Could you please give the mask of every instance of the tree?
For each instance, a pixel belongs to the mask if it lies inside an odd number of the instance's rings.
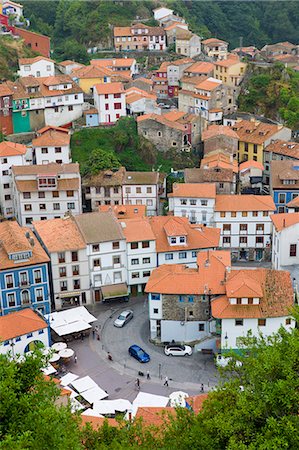
[[[45,359],[37,350],[33,355],[27,356],[24,362],[18,362],[5,355],[0,355],[0,391],[1,395],[0,410],[0,450],[7,450],[14,449],[43,450],[53,449],[66,450],[78,450],[82,448],[76,416],[72,415],[69,406],[56,406],[55,402],[59,395],[59,391],[54,382],[45,379],[40,369],[45,365]]]
[[[101,170],[118,168],[120,167],[120,163],[118,159],[112,151],[109,151],[99,148],[92,151],[88,160],[88,162],[85,168],[85,174],[89,173],[93,175],[97,174]]]

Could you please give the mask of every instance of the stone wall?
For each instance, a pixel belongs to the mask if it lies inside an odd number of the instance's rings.
[[[166,126],[160,123],[153,120],[144,120],[138,123],[138,134],[143,136],[150,141],[156,146],[159,151],[166,151],[172,148],[181,151],[182,147],[183,137],[183,133],[180,131]],[[176,145],[172,145],[175,141]],[[161,135],[158,134],[161,133]]]
[[[162,320],[187,321],[207,321],[210,317],[210,307],[208,299],[203,300],[203,296],[197,295],[193,295],[193,304],[188,301],[188,296],[184,296],[184,302],[179,302],[179,295],[163,295],[163,315]],[[189,315],[191,311],[194,315]]]
[[[212,152],[217,150],[221,150],[230,155],[233,155],[238,153],[238,140],[224,135],[219,135],[209,139],[204,142],[204,156]]]

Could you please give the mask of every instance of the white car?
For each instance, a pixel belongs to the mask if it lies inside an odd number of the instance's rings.
[[[226,357],[220,354],[216,355],[216,365],[220,367],[226,367],[232,360],[232,358],[230,357]],[[236,361],[236,367],[240,367],[242,366],[242,362],[240,361]]]
[[[169,344],[168,346],[167,344],[164,350],[164,351],[167,356],[188,356],[192,355],[192,348],[189,346],[174,344]]]
[[[114,326],[120,328],[122,327],[133,318],[133,311],[129,310],[125,310],[127,311],[123,311],[114,322]]]

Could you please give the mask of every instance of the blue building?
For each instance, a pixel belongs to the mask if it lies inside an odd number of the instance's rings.
[[[92,108],[84,112],[84,113],[86,120],[86,127],[90,127],[99,126],[99,116],[98,112],[96,108]]]
[[[271,162],[271,169],[270,182],[271,194],[277,209],[276,212],[279,213],[284,213],[288,212],[288,208],[287,204],[299,196],[299,161],[286,160],[280,161],[276,160]]]
[[[51,313],[50,300],[48,268],[49,258],[31,231],[27,228],[20,227],[19,223],[12,221],[0,222],[0,315],[4,315],[28,307],[39,311],[43,314]]]

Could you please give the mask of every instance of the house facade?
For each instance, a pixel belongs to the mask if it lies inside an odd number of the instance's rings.
[[[189,184],[200,183],[212,183],[216,185],[216,194],[234,194],[236,191],[236,174],[233,169],[229,168],[223,168],[218,166],[214,167],[210,167],[203,162],[205,160],[201,160],[201,168],[188,169],[188,168],[184,170],[184,179],[185,183]]]
[[[96,84],[94,87],[94,102],[95,106],[98,111],[99,115],[99,124],[112,124],[116,122],[120,117],[126,116],[126,106],[125,91],[122,83],[118,82],[112,82],[114,83]]]
[[[231,156],[237,160],[238,154],[238,137],[237,133],[228,126],[220,125],[210,125],[207,129],[202,132],[202,139],[204,146],[204,157],[213,153],[221,151],[222,152],[230,157]]]
[[[1,256],[0,261],[1,311],[1,315],[5,315],[28,307],[37,310],[43,314],[49,313],[51,308],[49,284],[48,264],[49,258],[31,231],[26,228],[21,227],[17,222],[9,221],[0,223],[0,235],[1,243],[0,252]]]
[[[54,76],[55,72],[54,61],[48,58],[42,56],[38,56],[34,58],[19,58],[19,68],[18,75],[21,77],[26,77],[30,76],[37,77],[43,77]]]
[[[129,27],[114,27],[113,34],[114,32],[114,45],[116,52],[121,51],[144,51],[148,50],[153,51],[162,51],[166,50],[166,35],[164,29],[161,27],[153,27],[147,26],[141,23],[139,23]]]
[[[63,164],[67,164],[71,162],[70,137],[69,130],[62,128],[49,126],[38,130],[36,138],[32,140],[32,151],[33,163],[38,165],[52,163]]]
[[[299,163],[296,161],[285,160],[283,161],[276,160],[271,162],[270,181],[270,191],[277,209],[277,213],[283,213],[288,211],[288,204],[297,198],[299,194]]]
[[[201,41],[200,37],[192,33],[188,30],[179,29],[176,34],[175,50],[177,54],[186,56],[192,58],[200,54],[201,52]]]
[[[276,140],[272,140],[271,143],[264,148],[263,157],[263,161],[264,169],[263,178],[264,184],[269,185],[270,183],[270,165],[273,160],[278,160],[282,161],[287,160],[299,161],[299,143],[291,141],[287,141],[278,139]]]
[[[110,70],[105,68],[100,68],[93,65],[85,66],[80,68],[76,68],[71,74],[72,79],[76,82],[85,94],[93,94],[93,90],[95,85],[103,83],[111,83],[111,75],[112,75]]]
[[[150,216],[157,215],[159,206],[159,191],[160,185],[159,180],[160,172],[130,172],[126,171],[123,181],[122,188],[123,205],[142,205],[146,206],[147,215]]]
[[[273,224],[272,247],[272,268],[278,270],[288,270],[291,274],[292,279],[296,286],[298,292],[298,284],[299,280],[298,275],[298,269],[299,249],[298,245],[299,227],[299,215],[298,211],[293,213],[284,213],[273,215],[271,217]]]
[[[6,83],[0,83],[0,128],[3,135],[8,135],[13,133],[12,110],[12,104],[13,106],[12,98],[13,92],[12,87],[12,83]]]
[[[228,51],[228,43],[222,40],[215,38],[210,38],[202,41],[202,45],[203,53],[204,53],[208,56],[216,60],[223,60],[227,59]]]
[[[191,66],[194,61],[190,58],[184,58],[169,63],[167,66],[167,72],[168,92],[168,96],[171,97],[177,97],[178,95],[179,86],[179,82],[183,75],[185,70],[186,69],[190,66]]]
[[[14,214],[18,221],[23,226],[29,226],[33,220],[44,220],[63,217],[66,212],[70,211],[74,214],[80,214],[82,211],[81,186],[81,181],[79,169],[79,164],[75,163],[69,164],[61,164],[52,163],[47,164],[28,166],[13,166],[12,169],[13,202]]]

